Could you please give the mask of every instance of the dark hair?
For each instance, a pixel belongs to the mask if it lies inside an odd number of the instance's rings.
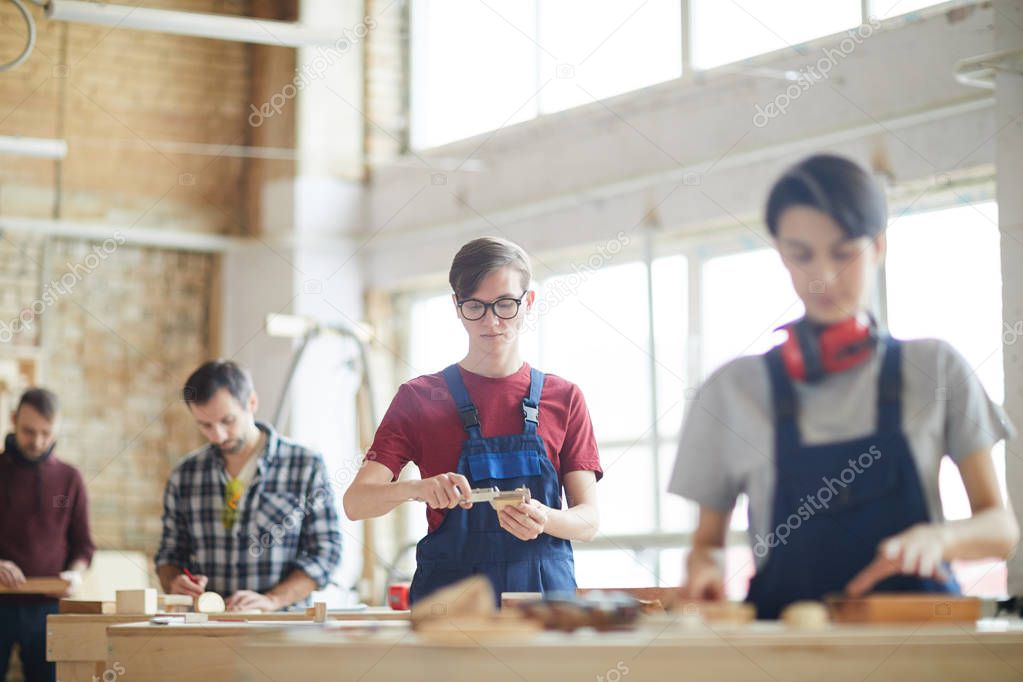
[[[510,241],[496,237],[483,237],[471,241],[462,246],[454,258],[449,273],[449,282],[456,296],[460,300],[470,297],[479,287],[483,279],[493,271],[506,266],[514,267],[521,275],[523,289],[527,289],[532,277],[528,256],[522,248]]]
[[[878,236],[885,229],[887,222],[887,207],[884,192],[867,170],[851,160],[836,155],[820,154],[807,158],[788,169],[773,185],[768,198],[766,210],[766,222],[772,235],[777,236],[779,218],[786,209],[796,206],[807,206],[825,213],[835,221],[849,239]]]
[[[53,392],[44,388],[34,387],[25,391],[20,398],[15,413],[18,414],[23,406],[27,405],[31,407],[48,421],[52,421],[56,417],[59,412],[59,402],[57,397]]]
[[[183,390],[183,397],[186,403],[192,403],[202,405],[209,401],[216,392],[222,388],[226,388],[229,392],[241,405],[245,406],[254,389],[251,377],[247,371],[232,361],[220,359],[206,362],[193,372],[186,381]]]

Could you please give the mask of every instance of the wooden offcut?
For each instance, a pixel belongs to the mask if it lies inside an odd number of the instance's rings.
[[[116,593],[116,610],[118,614],[155,614],[158,609],[157,591],[153,588],[145,588],[147,589],[125,590],[118,590]]]
[[[116,613],[116,602],[112,601],[68,599],[61,599],[59,603],[59,614],[112,614]]]
[[[39,594],[56,595],[63,594],[70,586],[70,582],[58,577],[28,577],[20,585],[13,587],[9,587],[0,585],[0,594]]]
[[[495,595],[489,579],[481,574],[460,581],[436,591],[413,605],[411,616],[413,628],[418,628],[427,621],[471,617],[486,618],[496,616],[497,612]]]
[[[860,598],[830,597],[826,602],[832,621],[839,623],[973,623],[981,617],[981,601],[976,598],[937,594],[915,593],[893,593],[889,594],[878,594]]]
[[[220,613],[225,611],[225,603],[223,598],[218,593],[212,592],[205,592],[195,599],[195,611],[202,613]]]

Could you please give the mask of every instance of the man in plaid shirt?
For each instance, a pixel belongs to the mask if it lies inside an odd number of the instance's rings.
[[[326,586],[341,557],[341,533],[335,500],[322,456],[279,435],[271,426],[253,419],[259,402],[248,373],[231,361],[211,361],[198,368],[185,383],[184,399],[209,444],[188,455],[173,471],[165,491],[162,541],[154,560],[164,592],[196,596],[207,590],[223,594],[228,609],[271,611],[308,604],[309,593]]]

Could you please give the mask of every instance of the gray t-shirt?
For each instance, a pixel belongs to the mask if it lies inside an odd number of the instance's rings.
[[[774,487],[774,426],[767,368],[763,356],[747,356],[734,359],[711,375],[691,402],[684,421],[677,458],[668,491],[724,513],[732,509],[740,492],[749,498],[749,533],[751,546],[770,532]],[[1014,436],[1015,431],[1000,408],[991,401],[965,359],[946,342],[933,339],[903,341],[903,431],[910,445],[932,519],[944,520],[938,489],[939,462],[947,453],[957,464],[973,452]],[[800,436],[805,444],[812,445],[864,437],[876,431],[876,398],[882,350],[860,367],[829,376],[815,385],[794,382],[798,400]],[[767,556],[757,556],[759,566]]]

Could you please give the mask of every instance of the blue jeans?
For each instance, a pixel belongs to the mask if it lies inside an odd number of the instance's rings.
[[[52,682],[55,678],[55,664],[46,661],[46,620],[48,615],[58,613],[58,602],[22,605],[0,605],[0,681],[6,680],[12,646],[16,643],[20,646],[20,656],[24,676],[27,682]]]

